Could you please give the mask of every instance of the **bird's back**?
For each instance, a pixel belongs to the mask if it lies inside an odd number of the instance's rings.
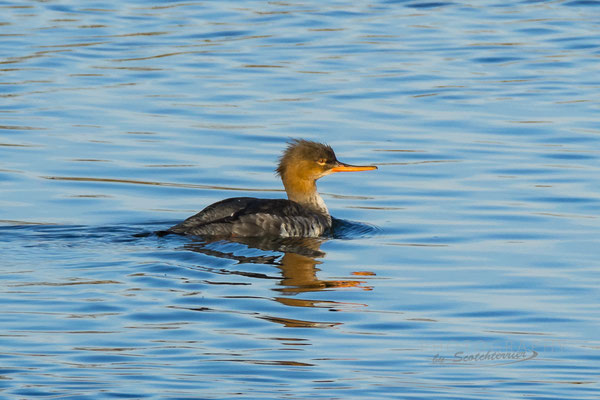
[[[293,201],[282,199],[261,199],[246,197],[237,197],[223,200],[208,206],[204,210],[167,230],[170,233],[202,236],[239,237],[273,236],[284,237],[318,237],[327,232],[331,226],[331,218],[327,215],[315,212]]]

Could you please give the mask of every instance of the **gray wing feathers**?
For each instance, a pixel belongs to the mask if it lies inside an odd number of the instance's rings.
[[[191,233],[196,229],[201,229],[202,226],[210,223],[214,225],[218,224],[218,221],[233,216],[246,208],[251,200],[255,199],[248,197],[239,197],[235,198],[226,199],[210,205],[198,213],[188,218],[182,222],[170,228],[169,231],[176,233],[184,233],[196,235],[202,233]],[[226,229],[225,225],[222,229]]]
[[[331,225],[331,221],[325,216],[308,210],[296,203],[285,199],[258,199],[246,197],[240,197],[223,200],[207,207],[199,213],[172,227],[167,231],[172,233],[202,236],[206,235],[215,236],[251,237],[256,236],[302,237],[318,237],[327,231]]]

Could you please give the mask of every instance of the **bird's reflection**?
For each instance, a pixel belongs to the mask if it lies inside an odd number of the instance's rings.
[[[220,258],[234,260],[240,263],[261,264],[273,265],[279,268],[282,276],[279,287],[275,289],[288,295],[300,293],[355,286],[369,291],[370,287],[363,286],[364,281],[354,280],[324,280],[317,277],[318,265],[322,263],[321,259],[325,258],[326,253],[320,250],[321,245],[329,239],[323,238],[229,238],[225,240],[198,240],[184,245],[184,249]],[[301,300],[291,301],[282,297],[281,302],[288,305],[309,306],[313,302]],[[230,248],[231,243],[242,244],[248,249],[247,254],[242,254]],[[267,277],[262,274],[242,272],[239,274],[258,277]],[[253,249],[259,250],[258,254],[251,254]]]

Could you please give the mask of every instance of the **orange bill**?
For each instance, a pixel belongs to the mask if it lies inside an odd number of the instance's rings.
[[[378,168],[375,166],[358,166],[341,163],[339,163],[339,164],[330,170],[333,172],[352,172],[363,171],[374,170]]]

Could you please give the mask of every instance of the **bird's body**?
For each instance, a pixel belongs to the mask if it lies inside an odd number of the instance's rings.
[[[324,202],[316,190],[316,180],[333,172],[372,170],[375,166],[352,166],[338,162],[333,151],[329,146],[318,143],[304,140],[293,140],[281,158],[277,171],[281,177],[289,199],[262,199],[246,197],[229,198],[210,205],[197,214],[170,228],[163,233],[170,233],[211,237],[256,237],[263,236],[286,237],[318,237],[328,233],[332,224],[332,219]]]
[[[331,227],[331,217],[311,210],[293,201],[285,199],[262,199],[247,197],[237,197],[223,200],[209,206],[197,214],[170,228],[169,232],[199,236],[240,237],[273,236],[286,237],[319,237],[326,233]]]

